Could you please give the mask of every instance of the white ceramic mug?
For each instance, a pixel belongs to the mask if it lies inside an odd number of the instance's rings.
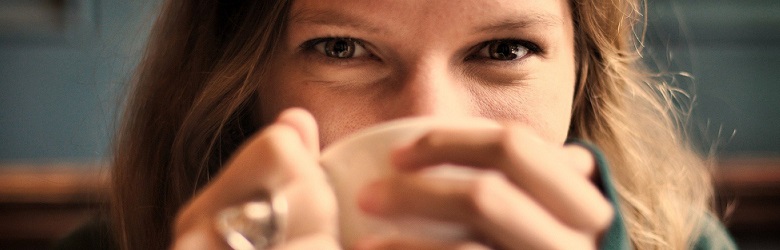
[[[468,237],[467,230],[461,226],[417,218],[396,218],[391,221],[370,216],[362,212],[357,205],[357,194],[366,185],[383,177],[393,174],[394,170],[390,163],[389,156],[390,151],[401,144],[408,143],[420,137],[433,128],[495,128],[500,127],[496,122],[481,118],[464,118],[450,119],[438,117],[422,117],[396,120],[366,128],[350,135],[326,147],[322,152],[320,161],[329,177],[338,201],[340,230],[340,243],[345,246],[352,246],[356,240],[368,235],[399,235],[411,237],[425,237],[443,240],[452,239],[460,239]]]

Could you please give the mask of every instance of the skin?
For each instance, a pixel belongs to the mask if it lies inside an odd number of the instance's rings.
[[[174,230],[174,249],[209,249],[228,248],[212,227],[213,215],[226,207],[248,201],[261,189],[284,193],[290,205],[290,217],[286,243],[276,247],[282,249],[340,249],[336,239],[337,225],[335,200],[317,160],[321,148],[358,129],[388,120],[412,116],[479,116],[501,121],[504,126],[499,129],[435,129],[411,144],[401,146],[393,152],[392,160],[402,174],[380,180],[364,189],[358,201],[364,211],[379,217],[414,215],[466,225],[476,237],[455,242],[370,236],[347,248],[369,249],[596,249],[599,237],[612,221],[613,209],[591,181],[595,167],[593,158],[584,148],[563,145],[568,132],[575,81],[574,34],[568,1],[523,1],[503,0],[481,1],[349,0],[337,1],[301,0],[294,2],[290,21],[281,46],[274,55],[275,65],[261,87],[259,116],[269,126],[247,141],[228,163],[224,171],[180,211]],[[462,165],[476,169],[473,179],[466,180],[436,179],[420,173],[424,169],[445,163]],[[355,38],[354,55],[347,58],[328,57],[327,38]],[[513,60],[491,59],[490,46],[498,41],[530,49]]]
[[[461,1],[457,4],[447,1],[338,1],[334,4],[329,1],[303,0],[293,3],[292,16],[283,45],[274,58],[277,63],[261,93],[261,110],[265,121],[272,121],[283,109],[294,106],[306,108],[318,119],[323,146],[357,129],[380,122],[401,117],[434,115],[447,116],[476,116],[519,122],[533,128],[548,141],[563,144],[569,125],[575,79],[573,29],[568,4],[564,1]],[[365,41],[365,54],[348,60],[328,58],[320,50],[307,51],[300,48],[306,41],[322,37],[350,37]],[[513,61],[492,60],[479,55],[480,43],[496,39],[517,39],[532,42],[544,50]]]

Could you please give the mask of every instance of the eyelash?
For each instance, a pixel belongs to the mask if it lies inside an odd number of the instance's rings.
[[[311,39],[304,42],[299,46],[301,51],[305,53],[310,56],[313,56],[313,59],[322,61],[328,64],[345,65],[353,62],[356,60],[373,59],[377,59],[366,47],[365,42],[362,40],[350,37],[339,37],[336,36],[332,37],[323,37]],[[367,55],[363,58],[358,57],[344,58],[336,58],[328,56],[317,50],[317,46],[323,43],[329,42],[335,40],[346,40],[352,42],[357,46],[361,46],[364,51]]]
[[[531,55],[543,53],[541,47],[534,43],[526,40],[518,39],[506,38],[508,39],[495,39],[483,42],[476,46],[472,48],[470,52],[468,57],[466,57],[465,61],[474,60],[483,60],[492,62],[497,63],[510,63],[514,62],[519,61]],[[513,46],[520,47],[525,50],[523,55],[520,56],[520,57],[508,59],[500,59],[494,58],[490,55],[479,55],[485,50],[489,50],[486,52],[490,53],[491,45],[496,45],[499,43],[507,43]]]
[[[532,42],[526,40],[510,38],[504,38],[502,39],[495,39],[483,42],[471,49],[465,60],[478,60],[482,59],[500,62],[513,62],[524,58],[530,55],[543,53],[544,51],[540,46]],[[500,60],[489,58],[479,57],[477,54],[483,49],[496,42],[507,42],[514,43],[527,49],[527,54],[519,58],[507,60]],[[359,58],[336,58],[325,55],[318,51],[316,51],[316,46],[322,43],[340,39],[347,40],[355,43],[355,45],[363,47],[368,54],[368,58],[376,58],[366,47],[365,42],[362,40],[350,37],[319,37],[321,38],[316,38],[306,41],[300,45],[300,50],[309,53],[316,53],[320,57],[334,63],[344,63],[349,60],[354,60]]]

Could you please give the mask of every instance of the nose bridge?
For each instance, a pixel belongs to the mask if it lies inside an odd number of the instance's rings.
[[[468,107],[469,99],[468,92],[463,84],[455,77],[451,74],[446,62],[431,60],[420,60],[415,63],[408,65],[401,78],[399,98],[400,104],[406,116],[463,116],[469,113]]]

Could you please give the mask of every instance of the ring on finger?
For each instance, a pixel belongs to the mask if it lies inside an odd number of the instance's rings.
[[[281,244],[284,240],[284,235],[288,210],[286,198],[281,194],[270,192],[267,192],[258,199],[254,200],[239,205],[226,208],[220,211],[216,217],[216,229],[222,235],[229,246],[235,250],[246,250],[265,249],[276,244]]]

